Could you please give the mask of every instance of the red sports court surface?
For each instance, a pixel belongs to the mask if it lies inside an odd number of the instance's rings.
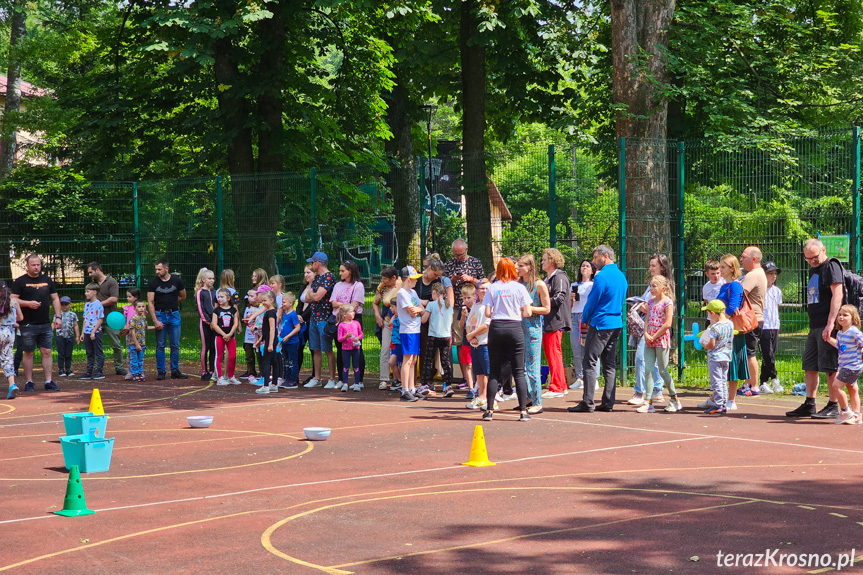
[[[783,417],[799,398],[769,397],[742,399],[737,414],[725,417],[706,416],[694,408],[704,394],[685,395],[682,414],[638,414],[623,404],[614,413],[570,414],[575,395],[545,402],[546,412],[525,423],[518,422],[510,401],[483,428],[493,468],[464,467],[481,413],[464,410],[464,396],[402,404],[393,393],[369,389],[359,393],[301,389],[260,397],[250,385],[216,387],[200,381],[131,383],[107,380],[98,385],[109,419],[107,436],[116,438],[110,472],[81,474],[87,505],[96,515],[68,518],[52,514],[63,506],[67,477],[59,440],[64,412],[87,410],[93,385],[66,381],[60,393],[23,394],[13,401],[0,401],[0,532],[3,536],[0,570],[18,573],[420,573],[425,574],[534,573],[702,573],[751,571],[754,567],[718,567],[716,554],[817,554],[826,560],[854,550],[857,564],[842,570],[863,572],[862,427]],[[303,441],[303,426],[332,426],[332,436],[325,442]],[[783,566],[762,567],[769,573],[827,572],[820,566]],[[187,415],[214,415],[209,429],[189,429]]]

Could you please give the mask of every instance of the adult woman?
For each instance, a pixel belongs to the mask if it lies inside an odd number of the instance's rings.
[[[521,284],[525,287],[532,300],[530,307],[531,315],[522,319],[525,347],[525,368],[527,383],[528,400],[531,405],[528,409],[528,414],[543,413],[542,402],[541,373],[543,316],[549,313],[551,307],[548,288],[543,280],[537,277],[536,263],[532,254],[520,256],[516,263],[516,270]]]
[[[526,409],[527,384],[524,367],[525,349],[524,333],[521,323],[522,318],[530,317],[532,300],[524,286],[516,281],[517,277],[515,266],[509,258],[500,258],[496,270],[496,281],[489,287],[482,304],[486,306],[486,316],[491,319],[489,330],[488,347],[490,370],[487,393],[488,409],[484,413],[482,419],[488,421],[492,420],[493,412],[491,408],[499,386],[502,364],[507,359],[511,362],[519,405],[520,421],[529,421],[530,417]]]
[[[645,340],[643,336],[639,340],[636,351],[635,364],[636,379],[635,384],[635,394],[627,403],[631,405],[640,406],[649,398],[645,398],[645,371],[647,367],[654,369],[654,382],[663,382],[657,365],[645,366],[644,358],[645,350]],[[665,254],[654,254],[649,258],[648,273],[648,285],[652,276],[661,275],[668,280],[672,293],[675,293],[670,260]],[[641,308],[642,314],[647,312],[647,302],[652,298],[651,291],[649,285],[641,298],[645,301]],[[658,393],[655,389],[652,400],[654,404],[663,402],[662,389],[662,383],[660,383]]]
[[[545,282],[549,292],[550,309],[543,322],[543,338],[542,345],[549,368],[548,382],[549,392],[559,398],[568,393],[562,353],[562,336],[564,331],[571,331],[571,319],[569,307],[570,291],[570,281],[563,269],[564,259],[560,251],[554,248],[548,248],[542,251],[541,267],[546,274]]]
[[[304,300],[305,291],[310,288],[312,281],[316,278],[311,264],[307,264],[304,269],[303,276],[303,284],[299,291],[301,295],[297,302],[297,306],[296,311],[301,321],[304,325],[301,329],[300,347],[298,353],[298,371],[302,366],[305,347],[308,338],[308,325],[311,320],[312,312],[310,303],[306,303]],[[312,373],[302,384],[308,383],[314,376]]]
[[[569,389],[581,389],[583,385],[583,361],[584,347],[582,342],[581,317],[585,304],[593,286],[593,280],[597,269],[591,260],[583,260],[578,270],[577,281],[571,284],[571,316],[572,330],[570,334],[570,341],[573,357],[573,365],[576,377],[576,381],[571,385]]]
[[[339,276],[341,280],[335,284],[330,300],[333,308],[333,316],[337,315],[339,308],[346,305],[353,305],[357,321],[361,322],[362,306],[365,300],[364,286],[361,281],[359,268],[356,263],[351,260],[346,260],[339,267]],[[359,374],[359,384],[353,391],[358,391],[362,388],[365,366],[364,351],[360,347]],[[337,349],[336,353],[337,369],[339,374],[343,374],[343,368],[341,356],[341,344],[334,338],[334,343]],[[342,391],[347,391],[348,387],[347,382],[340,382],[335,386]]]
[[[415,290],[423,306],[428,305],[432,298],[432,286],[437,283],[443,283],[446,289],[447,295],[451,306],[454,305],[455,300],[452,282],[448,277],[444,276],[444,265],[440,259],[435,258],[431,258],[423,272],[422,277],[417,280]],[[420,340],[420,352],[418,360],[420,366],[424,366],[425,355],[425,351],[427,343],[429,324],[426,322],[421,325]]]
[[[726,304],[726,313],[729,317],[735,314],[743,303],[744,291],[740,280],[741,276],[740,265],[737,257],[731,254],[726,254],[720,260],[720,273],[726,282],[721,288],[717,298]],[[735,399],[738,382],[742,383],[749,378],[748,360],[746,351],[745,334],[735,334],[733,339],[732,356],[728,371],[728,401],[726,405],[726,411],[737,410]]]
[[[381,349],[379,365],[380,382],[379,389],[384,390],[388,388],[389,382],[389,359],[392,328],[385,320],[388,310],[381,310],[381,303],[384,295],[387,291],[400,289],[401,285],[401,281],[398,275],[398,270],[394,267],[390,266],[385,268],[381,272],[381,281],[375,291],[372,307],[377,325],[382,330],[381,343]]]

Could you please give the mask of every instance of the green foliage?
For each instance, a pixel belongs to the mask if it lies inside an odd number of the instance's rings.
[[[549,239],[550,222],[547,213],[533,208],[511,229],[504,229],[502,233],[501,254],[517,258],[525,254],[533,254],[538,266],[541,259],[542,251],[550,246]],[[568,245],[557,245],[564,257],[568,267],[575,256],[575,251]],[[557,229],[558,234],[562,237],[566,227],[562,224],[558,224]]]
[[[466,221],[464,217],[450,212],[438,206],[435,224],[436,244],[437,251],[445,262],[451,255],[451,247],[453,242],[457,239],[466,237]],[[430,233],[428,239],[430,247]]]

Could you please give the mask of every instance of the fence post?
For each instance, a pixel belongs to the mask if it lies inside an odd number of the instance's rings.
[[[221,176],[217,176],[216,181],[216,200],[217,222],[217,268],[219,275],[224,268],[224,233],[223,210],[223,193],[222,180]]]
[[[311,246],[311,252],[317,251],[318,247],[317,204],[316,168],[310,168],[310,206],[311,228],[310,232]]]
[[[861,171],[861,127],[854,127],[852,130],[852,160],[853,164],[852,173],[852,209],[853,225],[852,246],[854,257],[853,263],[855,272],[859,272],[861,264],[861,243],[860,236],[861,232],[860,215]]]
[[[133,200],[134,236],[136,276],[136,285],[140,290],[141,284],[142,262],[140,247],[139,207],[139,203],[137,182],[132,183]]]
[[[420,155],[419,159],[420,167],[418,175],[420,222],[420,248],[419,250],[420,262],[425,258],[425,254],[427,237],[426,210],[426,205],[425,200],[426,194],[425,179],[426,159]],[[405,265],[409,264],[406,256],[405,261]]]
[[[555,146],[552,144],[548,146],[548,171],[549,193],[549,209],[550,231],[550,247],[556,247],[556,243],[557,239],[556,234],[557,212],[555,153]]]
[[[619,236],[620,242],[618,258],[619,267],[622,273],[626,274],[626,183],[625,149],[626,143],[625,136],[618,138],[618,177],[619,199]],[[621,363],[620,376],[621,385],[625,385],[627,381],[627,336],[626,321],[623,322],[620,341],[621,357]],[[625,319],[625,304],[624,302],[623,316]]]
[[[684,259],[684,229],[685,207],[684,201],[685,155],[685,142],[677,142],[677,160],[678,170],[677,179],[678,183],[677,190],[677,249],[676,276],[677,292],[676,297],[678,304],[674,307],[677,318],[678,360],[678,380],[683,382],[684,376],[685,358],[683,340],[685,325],[685,312]]]

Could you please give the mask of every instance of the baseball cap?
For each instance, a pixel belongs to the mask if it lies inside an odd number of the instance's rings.
[[[701,308],[702,311],[710,311],[716,313],[724,313],[726,309],[726,305],[723,301],[716,299],[712,300],[706,305]]]
[[[68,296],[64,296],[60,298],[60,303],[63,304],[71,304],[72,302],[71,298]]]
[[[412,266],[406,266],[401,269],[400,276],[403,278],[416,279],[422,276],[422,273],[417,273],[416,269]]]
[[[271,287],[268,285],[264,284],[260,286],[259,286],[255,293],[262,293],[270,291],[272,291]]]
[[[775,262],[769,261],[763,264],[763,270],[765,274],[768,273],[775,272],[780,275],[781,269],[777,266]]]
[[[306,259],[307,263],[318,262],[325,262],[329,260],[327,256],[324,252],[317,251],[310,257],[312,258]]]

